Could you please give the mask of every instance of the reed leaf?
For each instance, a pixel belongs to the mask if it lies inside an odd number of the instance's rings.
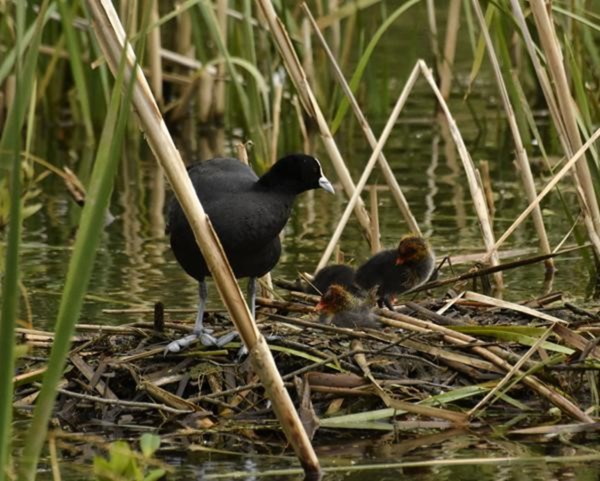
[[[19,92],[8,113],[5,127],[0,138],[0,179],[2,178],[3,170],[10,168],[9,164],[12,158],[9,152],[15,152],[11,145],[20,134],[24,121],[26,113],[26,107],[29,103],[29,99],[32,93],[38,56],[39,48],[49,2],[48,0],[44,0],[40,7],[39,14],[36,20],[29,48],[25,57],[18,86]],[[22,51],[22,47],[18,47],[16,51]]]
[[[231,81],[237,94],[237,98],[241,105],[241,111],[246,130],[254,142],[257,155],[261,163],[267,161],[268,157],[268,151],[266,141],[262,127],[263,121],[260,114],[263,110],[258,102],[252,102],[251,96],[247,95],[246,90],[241,80],[228,49],[226,45],[215,14],[211,6],[205,2],[200,2],[198,6],[204,18],[210,33],[219,50],[220,54],[224,58]],[[263,78],[264,85],[266,83]]]
[[[75,243],[69,266],[55,327],[55,336],[42,386],[35,407],[32,421],[28,430],[19,468],[19,479],[32,481],[35,479],[37,462],[46,436],[48,423],[57,392],[57,386],[62,376],[76,322],[79,317],[85,294],[91,275],[96,252],[100,242],[106,212],[112,191],[114,178],[120,158],[120,151],[129,112],[130,88],[122,97],[123,81],[122,67],[115,83],[104,127],[99,143],[86,201],[83,209]]]
[[[0,313],[0,373],[0,481],[3,481],[9,477],[9,457],[11,445],[14,356],[14,332],[18,313],[19,293],[19,268],[22,219],[21,212],[21,182],[20,159],[21,139],[20,135],[8,138],[3,147],[7,149],[4,154],[5,158],[11,160],[10,190],[12,194],[10,203],[9,220],[2,289],[2,302]],[[21,44],[23,40],[23,28],[25,13],[25,7],[23,3],[18,3],[16,7],[17,29],[15,50],[21,51]],[[16,59],[15,73],[17,86],[20,86],[21,66],[20,60]],[[26,109],[17,95],[12,109]],[[20,132],[19,126],[8,124],[4,131]],[[18,119],[18,113],[8,121],[16,123]]]
[[[375,33],[366,47],[359,60],[355,71],[350,81],[351,90],[355,95],[370,58],[383,35],[398,18],[412,7],[422,0],[410,0],[402,5],[389,15]],[[330,129],[333,135],[339,128],[350,105],[346,97],[344,97],[341,102],[331,124]]]
[[[69,54],[69,62],[77,92],[77,96],[81,109],[86,135],[89,142],[94,142],[95,138],[92,120],[89,90],[88,90],[83,60],[82,50],[78,36],[73,25],[74,11],[77,7],[78,3],[72,1],[70,5],[64,0],[57,0],[67,47]]]

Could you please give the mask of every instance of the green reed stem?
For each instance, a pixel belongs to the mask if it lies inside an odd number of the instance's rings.
[[[31,424],[28,430],[17,479],[33,481],[36,475],[36,467],[46,436],[48,423],[54,404],[57,392],[56,388],[61,378],[70,347],[75,325],[79,317],[84,297],[91,275],[97,249],[99,245],[105,217],[113,187],[114,179],[120,157],[121,147],[129,111],[129,100],[131,96],[131,82],[122,100],[121,91],[124,85],[122,65],[114,85],[110,103],[100,140],[88,192],[82,213],[81,220],[68,270],[55,328],[55,336],[44,380],[36,403]]]

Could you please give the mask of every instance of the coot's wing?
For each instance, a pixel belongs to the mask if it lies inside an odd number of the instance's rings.
[[[229,194],[249,191],[258,179],[258,177],[250,167],[236,159],[230,158],[218,158],[194,164],[187,170],[200,200],[203,204],[218,200]]]
[[[236,159],[230,158],[216,158],[190,165],[187,169],[188,173],[205,211],[211,211],[211,204],[228,197],[231,193],[250,190],[259,178],[250,167]],[[166,233],[172,232],[173,227],[182,226],[187,224],[182,210],[174,194],[169,202],[168,209]]]

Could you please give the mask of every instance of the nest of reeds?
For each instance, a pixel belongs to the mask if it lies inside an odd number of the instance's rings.
[[[286,301],[259,298],[259,326],[270,345],[278,367],[307,430],[318,443],[346,433],[394,431],[403,426],[440,429],[510,424],[511,433],[555,431],[573,421],[590,421],[590,409],[597,405],[597,371],[600,367],[599,315],[563,301],[559,293],[522,304],[510,303],[469,291],[453,298],[405,302],[393,312],[387,309],[375,309],[381,329],[348,329],[320,323],[313,310],[318,297],[292,292]],[[281,447],[280,430],[260,381],[246,358],[238,359],[239,342],[218,349],[195,345],[178,354],[163,354],[166,341],[191,328],[189,324],[157,317],[154,321],[118,326],[80,325],[76,334],[53,416],[63,435],[99,435],[106,440],[154,430],[175,444],[200,442],[218,448],[232,436],[242,443],[268,442],[273,437]],[[53,337],[52,333],[21,329],[20,334],[33,348],[16,379],[15,408],[27,414],[38,393],[38,383]],[[227,317],[214,311],[206,321],[218,334],[232,328]]]

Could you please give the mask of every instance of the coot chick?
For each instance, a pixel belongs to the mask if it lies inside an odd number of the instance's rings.
[[[320,313],[320,322],[328,324],[332,324],[339,327],[354,328],[359,327],[378,328],[380,325],[376,320],[375,316],[372,311],[374,304],[374,299],[368,296],[367,299],[356,297],[339,285],[333,284],[328,288],[315,308],[316,311]]]
[[[220,240],[236,278],[249,277],[248,288],[248,303],[254,317],[256,278],[265,275],[277,264],[281,251],[279,236],[289,217],[295,197],[304,191],[321,188],[333,194],[333,187],[323,173],[319,161],[313,157],[302,154],[293,154],[279,159],[260,179],[249,166],[234,158],[217,158],[194,164],[187,169],[197,194]],[[177,200],[174,196],[169,205],[167,230],[170,234],[170,243],[176,259],[185,271],[199,282],[199,307],[192,334],[168,344],[167,351],[177,352],[198,338],[206,345],[223,344],[203,328],[203,317],[207,293],[205,278],[211,274],[195,240],[193,233]]]
[[[409,234],[401,238],[397,249],[386,250],[376,254],[358,268],[355,278],[356,283],[365,290],[369,290],[377,286],[378,304],[393,309],[389,297],[417,287],[427,281],[433,272],[435,265],[435,255],[426,240],[420,236],[413,234]]]
[[[357,294],[359,289],[355,284],[355,269],[350,266],[343,264],[337,264],[333,265],[327,266],[318,271],[310,284],[304,288],[304,292],[321,295],[325,293],[331,285],[336,284],[342,287],[352,293]]]

